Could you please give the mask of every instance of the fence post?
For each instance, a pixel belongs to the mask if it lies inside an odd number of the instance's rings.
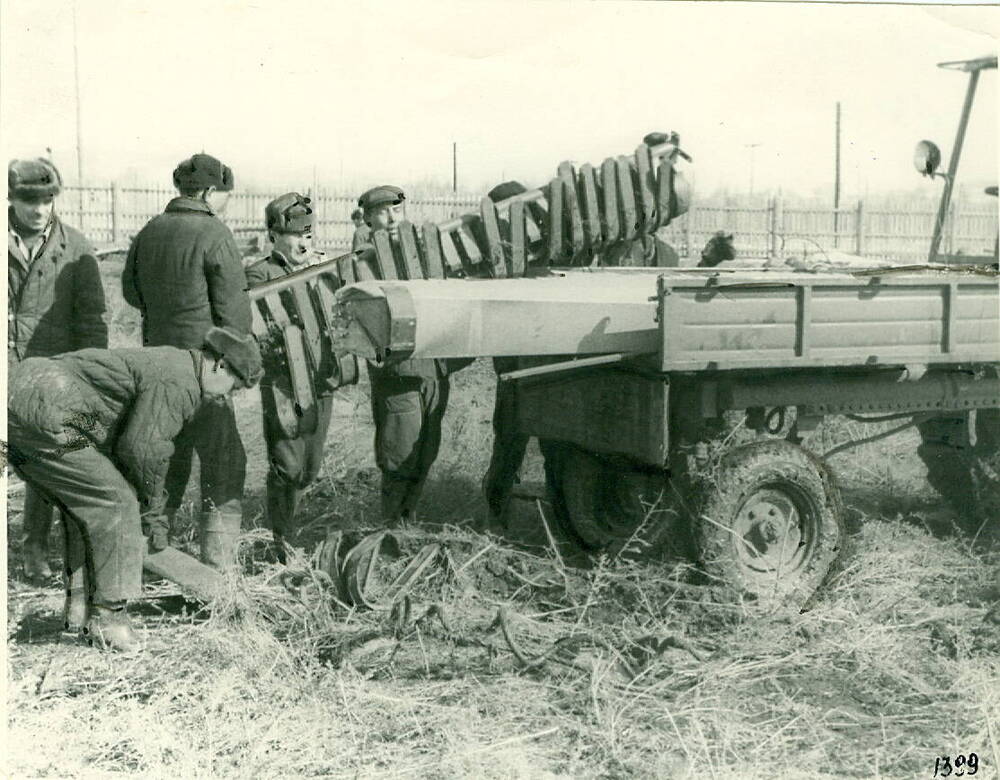
[[[689,205],[683,229],[685,245],[686,256],[690,261],[694,256],[692,246],[692,225],[696,208],[693,198]]]
[[[121,202],[120,191],[117,182],[113,181],[110,188],[111,210],[111,236],[113,244],[118,244],[121,239],[121,233],[122,223],[120,211]]]
[[[771,200],[770,207],[770,244],[769,251],[771,257],[778,257],[783,247],[784,231],[784,223],[783,200],[780,195],[775,197]]]
[[[855,250],[856,255],[861,256],[864,254],[865,246],[865,226],[864,222],[865,216],[863,200],[859,199],[857,204],[856,213]]]

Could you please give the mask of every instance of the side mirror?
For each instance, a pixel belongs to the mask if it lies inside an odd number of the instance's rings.
[[[916,146],[913,159],[917,172],[924,176],[934,176],[941,163],[941,153],[939,148],[933,142],[926,140],[922,140]]]

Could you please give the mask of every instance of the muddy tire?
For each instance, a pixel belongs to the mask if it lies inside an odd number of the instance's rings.
[[[794,444],[783,440],[770,440],[743,446],[724,455],[716,469],[700,483],[698,505],[700,509],[695,525],[699,556],[706,574],[714,584],[732,592],[732,596],[755,611],[770,611],[780,608],[801,608],[828,576],[844,553],[846,538],[840,494],[829,470],[819,459]]]
[[[673,507],[670,487],[664,474],[656,471],[645,471],[574,448],[566,452],[561,475],[561,494],[565,503],[566,521],[585,550],[616,555],[625,552],[634,557],[652,553],[682,555],[687,551],[677,512]]]

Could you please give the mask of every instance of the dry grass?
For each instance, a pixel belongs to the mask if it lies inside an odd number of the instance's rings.
[[[208,615],[185,613],[168,597],[137,604],[136,619],[150,648],[137,658],[100,654],[55,631],[59,590],[32,591],[17,579],[19,515],[12,513],[8,682],[10,686],[8,772],[13,776],[85,777],[126,772],[148,777],[810,777],[932,777],[935,755],[977,752],[986,778],[1000,766],[1000,636],[981,617],[1000,594],[1000,553],[959,527],[924,484],[912,439],[902,435],[833,459],[845,487],[855,538],[849,562],[805,614],[755,621],[656,565],[598,560],[581,567],[567,549],[552,550],[535,507],[523,505],[515,517],[515,540],[477,531],[486,515],[477,487],[486,462],[492,397],[490,371],[479,364],[459,375],[447,421],[446,442],[423,505],[421,522],[396,534],[404,551],[439,540],[452,560],[416,586],[409,622],[338,606],[312,578],[301,574],[291,591],[280,586],[277,568],[260,560],[253,543],[265,532],[248,531],[246,574]],[[361,530],[376,526],[376,489],[366,388],[361,386],[339,396],[323,476],[307,498],[293,569],[302,573],[328,526]],[[264,468],[257,401],[248,394],[238,404],[250,460],[251,511],[258,519]],[[551,651],[551,659],[528,668],[518,659],[494,619],[503,606],[516,647],[529,660]],[[823,451],[857,432],[844,423],[820,429],[815,449]],[[537,453],[532,452],[528,476],[540,475]],[[428,609],[443,606],[445,621]]]

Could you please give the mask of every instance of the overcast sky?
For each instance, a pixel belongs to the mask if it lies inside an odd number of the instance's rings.
[[[844,196],[920,185],[910,163],[914,142],[929,137],[950,151],[965,87],[965,75],[935,68],[937,62],[997,53],[997,39],[971,30],[990,23],[996,35],[998,8],[943,10],[905,6],[651,2],[306,2],[302,0],[227,2],[105,0],[77,4],[84,177],[93,181],[134,178],[167,184],[176,161],[203,149],[233,166],[238,186],[307,186],[315,175],[322,185],[358,187],[432,179],[451,183],[451,141],[457,141],[460,188],[482,190],[506,176],[539,185],[563,159],[598,163],[608,156],[630,152],[649,129],[676,129],[694,160],[698,190],[748,189],[753,143],[755,189],[809,192],[833,182],[835,102],[842,101]],[[3,0],[2,133],[8,157],[42,154],[48,145],[69,180],[76,178],[72,2],[68,0]],[[997,163],[997,72],[984,76],[963,159],[966,179],[994,180]]]

